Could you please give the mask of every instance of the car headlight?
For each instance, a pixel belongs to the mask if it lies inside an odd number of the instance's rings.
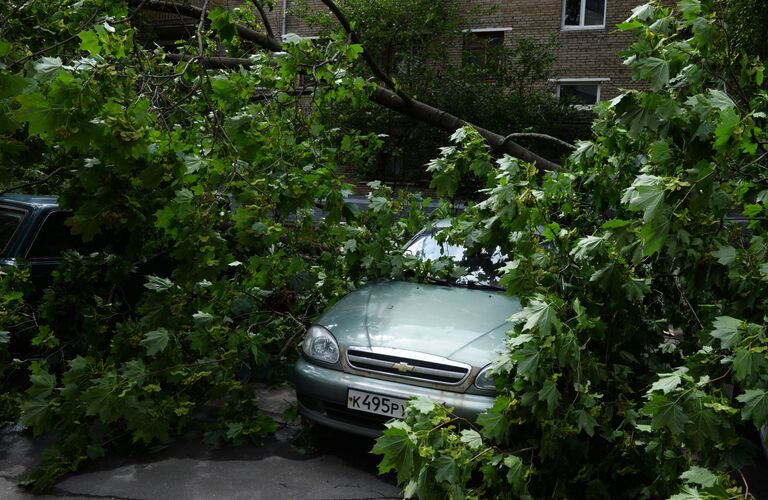
[[[339,360],[339,350],[338,343],[330,332],[321,326],[313,325],[308,330],[303,343],[302,348],[305,355],[313,359],[329,363],[337,363]]]
[[[474,384],[478,389],[492,391],[496,391],[496,385],[493,372],[492,374],[492,365],[488,365],[480,371],[475,380]]]

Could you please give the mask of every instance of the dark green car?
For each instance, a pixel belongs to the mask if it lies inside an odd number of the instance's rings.
[[[61,255],[65,250],[83,248],[83,243],[80,238],[71,234],[69,227],[65,225],[65,221],[72,213],[59,208],[56,197],[13,194],[0,195],[0,265],[13,265],[22,260],[29,263],[32,281],[40,287],[48,284],[52,272],[60,262]]]
[[[320,424],[363,435],[378,436],[383,429],[383,423],[392,418],[401,417],[407,401],[414,396],[427,396],[452,408],[457,415],[471,420],[494,403],[495,385],[487,370],[497,352],[502,349],[509,326],[506,319],[521,309],[519,301],[506,295],[498,286],[494,271],[502,264],[498,255],[468,255],[463,247],[440,244],[434,236],[435,229],[427,229],[418,234],[406,247],[405,254],[422,259],[433,259],[447,255],[468,270],[461,279],[431,284],[396,281],[383,281],[367,285],[349,294],[323,314],[307,332],[303,345],[303,358],[296,364],[295,379],[300,413],[306,418]]]

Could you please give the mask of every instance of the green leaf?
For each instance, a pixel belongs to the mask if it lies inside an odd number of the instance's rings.
[[[753,352],[750,350],[738,347],[734,350],[733,362],[734,374],[736,380],[743,381],[757,372],[758,368],[762,367],[765,363],[765,357],[763,352]]]
[[[715,147],[721,150],[727,146],[733,137],[735,129],[737,128],[741,120],[738,114],[732,109],[727,109],[719,112],[719,117],[720,119],[716,128],[715,129]]]
[[[575,162],[579,164],[583,164],[587,159],[594,157],[597,152],[597,147],[593,142],[589,141],[577,141],[577,149],[571,153],[571,157]]]
[[[643,221],[646,223],[650,222],[655,216],[662,204],[664,199],[664,187],[662,179],[657,176],[642,174],[635,179],[632,185],[624,193],[621,200],[622,203],[628,204],[630,210],[635,211],[643,211]]]
[[[211,27],[216,31],[220,38],[224,41],[229,41],[236,35],[237,29],[229,10],[223,7],[217,7],[208,13],[208,17],[211,23]]]
[[[635,66],[638,78],[648,80],[654,90],[659,90],[669,83],[670,75],[670,70],[668,61],[655,57],[648,57],[638,61]]]
[[[519,376],[526,377],[532,380],[536,380],[538,373],[538,367],[540,356],[539,350],[533,344],[526,344],[524,347],[512,353],[510,357],[516,362],[517,372]]]
[[[101,46],[98,34],[93,31],[83,31],[78,34],[78,36],[81,40],[80,47],[81,50],[88,51],[92,55],[99,55],[101,51]]]
[[[10,341],[10,332],[6,331],[0,330],[0,344],[8,344]]]
[[[63,110],[62,108],[51,105],[42,94],[38,93],[20,94],[15,100],[21,105],[13,114],[14,118],[18,120],[29,124],[29,135],[45,136],[55,129],[58,118]]]
[[[410,427],[402,421],[395,421],[387,424],[387,427],[381,437],[377,438],[371,453],[383,456],[378,468],[380,474],[384,474],[394,469],[397,470],[398,483],[406,482],[410,478],[413,473],[414,465],[414,456],[417,450],[415,439],[411,436],[409,431]]]
[[[115,402],[118,394],[116,380],[115,376],[111,374],[94,380],[92,385],[82,394],[82,399],[86,406],[86,415],[91,416],[98,416],[103,423],[108,423],[116,420],[118,416],[115,411]]]
[[[715,28],[709,20],[703,17],[697,17],[692,24],[695,39],[699,44],[704,45],[710,44],[713,41],[715,33]]]
[[[523,486],[525,478],[526,477],[524,464],[520,458],[514,455],[508,455],[504,457],[503,463],[508,469],[506,477],[508,483],[512,486],[513,490],[518,490]]]
[[[360,54],[364,51],[363,46],[359,44],[349,44],[347,47],[347,57],[348,61],[352,62],[356,60]]]
[[[763,389],[747,389],[745,393],[737,397],[736,400],[744,404],[742,411],[742,419],[747,420],[752,419],[758,427],[767,423],[768,415],[768,395]]]
[[[0,72],[0,99],[2,99],[20,94],[28,83],[26,79],[23,76],[19,75],[2,72]]]
[[[150,290],[156,291],[158,292],[167,290],[173,287],[174,283],[170,279],[158,277],[159,276],[149,275],[147,278],[147,283],[144,284],[144,287]]]
[[[729,245],[719,247],[719,249],[711,253],[712,256],[718,259],[718,262],[723,265],[727,266],[733,263],[736,259],[736,249]]]
[[[497,442],[501,440],[506,433],[509,425],[507,417],[502,413],[504,409],[500,410],[496,408],[498,404],[498,398],[497,403],[491,408],[480,414],[477,418],[477,423],[485,436]],[[507,405],[510,399],[506,398]]]
[[[691,421],[684,412],[681,406],[674,400],[670,399],[660,393],[655,393],[647,404],[643,408],[643,413],[653,416],[651,424],[653,430],[658,430],[664,427],[668,429],[674,434],[681,434],[684,430],[684,426]]]
[[[688,367],[681,367],[670,373],[659,374],[659,379],[653,383],[648,392],[660,391],[664,394],[667,394],[677,389],[682,382],[682,378],[688,371]]]
[[[679,477],[689,484],[694,484],[702,486],[706,488],[713,486],[717,483],[717,478],[710,470],[697,466],[693,466],[687,471],[681,474]]]
[[[423,414],[428,414],[435,410],[436,405],[435,401],[428,397],[424,396],[418,396],[411,399],[408,403],[410,407],[414,408],[418,411]]]
[[[538,393],[538,397],[539,401],[545,401],[547,404],[548,411],[551,415],[559,404],[561,396],[556,384],[552,379],[547,379],[544,383],[542,389]]]
[[[50,407],[48,401],[43,397],[38,397],[36,398],[24,400],[21,405],[21,415],[19,421],[22,425],[32,428],[36,435],[44,430]]]
[[[678,3],[678,7],[682,14],[684,19],[690,21],[692,20],[701,14],[701,0],[680,0]]]
[[[703,496],[699,493],[698,489],[686,486],[682,488],[681,492],[670,497],[669,496],[669,500],[704,500],[711,497],[709,495]]]
[[[709,101],[712,106],[720,110],[725,110],[737,107],[736,106],[733,100],[724,92],[720,90],[714,89],[710,89],[708,93],[709,93]]]
[[[768,281],[768,262],[764,263],[762,263],[759,268],[762,277],[761,278],[762,281]]]
[[[543,297],[539,296],[538,298],[534,299],[521,311],[510,317],[509,321],[515,324],[525,321],[523,331],[530,330],[537,326],[542,335],[549,335],[553,328],[558,331],[560,330],[560,323],[555,310],[552,306],[545,301]]]
[[[480,448],[483,443],[481,435],[477,431],[473,429],[465,429],[461,431],[461,436],[460,441],[468,445],[470,449],[476,450]]]
[[[587,411],[583,409],[575,410],[575,412],[577,419],[577,427],[580,432],[584,432],[590,437],[594,436],[594,430],[597,425],[597,422],[591,414]]]
[[[600,252],[605,241],[604,237],[590,236],[586,236],[578,241],[573,249],[571,250],[570,255],[573,256],[576,261],[583,261],[588,259]]]
[[[62,61],[59,57],[42,57],[39,62],[34,65],[35,70],[39,73],[46,74],[51,74],[65,67]]]
[[[149,356],[153,356],[162,351],[167,347],[169,340],[169,333],[166,329],[161,327],[145,334],[144,339],[139,343],[145,347]]]
[[[742,324],[741,320],[727,316],[721,316],[716,318],[713,324],[714,329],[710,333],[711,336],[720,340],[723,348],[727,349],[732,347],[739,340],[740,336],[739,330]]]
[[[379,196],[372,196],[369,203],[370,209],[374,212],[380,212],[386,209],[389,205],[389,201],[387,198]]]
[[[638,302],[642,301],[646,294],[647,294],[651,291],[650,284],[651,283],[650,279],[632,278],[623,284],[622,287],[628,300],[632,302]]]
[[[441,454],[438,458],[434,460],[433,464],[435,468],[435,479],[440,482],[446,482],[452,484],[458,483],[459,479],[459,472],[455,462],[452,457]]]
[[[648,21],[654,18],[656,14],[657,9],[651,2],[637,6],[632,9],[632,13],[628,20],[629,21],[636,19],[643,21]]]

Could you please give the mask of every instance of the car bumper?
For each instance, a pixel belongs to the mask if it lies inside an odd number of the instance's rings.
[[[347,389],[355,389],[407,400],[415,396],[425,396],[442,403],[451,408],[456,415],[474,421],[478,415],[493,405],[495,398],[491,396],[452,392],[361,376],[319,366],[300,359],[295,368],[295,383],[300,414],[306,418],[320,424],[352,433],[373,437],[381,435],[388,417],[347,409]]]

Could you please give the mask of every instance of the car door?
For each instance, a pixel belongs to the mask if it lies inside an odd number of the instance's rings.
[[[82,251],[84,246],[81,238],[72,234],[69,227],[65,223],[66,219],[71,216],[71,212],[60,210],[53,210],[45,216],[37,231],[25,257],[30,264],[32,280],[38,290],[51,284],[51,274],[58,264],[64,251],[73,249]]]

